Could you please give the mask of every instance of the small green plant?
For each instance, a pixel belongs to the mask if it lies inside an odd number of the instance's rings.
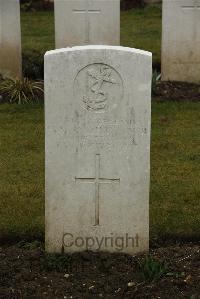
[[[32,1],[28,1],[24,3],[21,3],[21,11],[24,12],[30,11],[32,7]]]
[[[155,259],[150,256],[146,256],[142,263],[140,263],[140,270],[145,280],[147,280],[151,281],[157,279],[159,279],[162,275],[166,273],[167,269],[167,267],[165,263],[161,263],[160,261]]]
[[[24,79],[6,79],[1,81],[0,84],[0,95],[3,97],[4,101],[7,101],[11,103],[23,104],[37,101],[42,97],[43,97],[44,92],[43,83],[42,81],[32,81],[27,78],[22,78]]]
[[[156,70],[154,70],[152,76],[152,94],[155,95],[156,93],[156,86],[157,80],[158,82],[161,78],[161,74]]]

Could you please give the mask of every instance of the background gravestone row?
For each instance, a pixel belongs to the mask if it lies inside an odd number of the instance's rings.
[[[162,57],[161,61],[162,67],[162,80],[194,82],[199,82],[200,74],[200,63],[199,59],[200,47],[200,0],[175,0],[173,1],[163,0],[162,48]],[[84,1],[60,0],[55,0],[55,32],[56,48],[78,45],[93,44],[97,44],[120,45],[120,0],[103,1],[97,0]],[[4,77],[21,78],[22,74],[20,14],[19,0],[0,0],[0,72]],[[124,1],[123,3],[129,7],[129,2]]]

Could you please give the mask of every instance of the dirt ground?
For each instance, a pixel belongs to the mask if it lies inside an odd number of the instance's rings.
[[[155,89],[153,96],[153,99],[160,101],[166,101],[164,100],[173,101],[186,101],[184,100],[191,101],[200,101],[200,85],[190,83],[180,82],[171,82],[157,81]]]
[[[200,244],[194,243],[178,244],[171,246],[155,248],[150,250],[151,262],[145,264],[145,255],[135,256],[130,256],[120,253],[115,254],[86,252],[70,255],[49,255],[45,254],[42,243],[37,242],[31,243],[20,242],[20,243],[8,246],[8,245],[0,247],[0,299],[11,298],[33,298],[37,299],[44,298],[76,298],[80,299],[85,298],[91,299],[100,298],[167,298],[177,298],[200,299]],[[157,261],[163,270],[159,272],[152,260]],[[152,272],[160,274],[151,276]]]

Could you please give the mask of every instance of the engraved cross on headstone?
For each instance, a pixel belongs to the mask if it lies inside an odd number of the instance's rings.
[[[90,40],[90,15],[93,14],[98,14],[102,11],[99,9],[91,9],[85,8],[87,9],[73,9],[73,13],[80,14],[84,14],[85,16],[85,43],[88,44],[89,44]],[[88,2],[86,5],[88,6]]]
[[[188,5],[190,4],[186,5],[183,5],[182,8],[183,10],[188,11],[193,11],[200,12],[200,3],[197,3],[197,2],[193,5]]]
[[[95,177],[87,178],[81,178],[75,177],[75,180],[80,182],[91,183],[95,184],[95,226],[99,225],[99,202],[100,194],[99,190],[100,188],[100,184],[115,183],[120,183],[120,179],[114,178],[115,179],[104,178],[100,176],[100,155],[98,154],[96,154],[95,159]]]

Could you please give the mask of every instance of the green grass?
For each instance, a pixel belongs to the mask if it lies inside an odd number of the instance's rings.
[[[151,234],[162,235],[164,234],[169,235],[173,234],[190,235],[194,233],[199,233],[200,223],[199,210],[200,212],[200,192],[199,175],[200,153],[200,111],[199,103],[165,103],[153,105],[152,134],[151,157],[151,203],[150,207],[151,229]]]
[[[200,149],[200,114],[199,103],[153,103],[152,120],[151,169],[150,212],[150,228],[152,236],[180,235],[184,234],[188,236],[199,233],[200,221],[199,213],[200,209],[200,188],[199,179]],[[32,236],[41,236],[44,232],[44,128],[43,107],[38,105],[26,105],[22,106],[3,104],[0,108],[0,181],[0,230],[2,235],[23,237],[25,235]]]
[[[200,115],[198,103],[157,103],[153,103],[152,122],[151,167],[150,214],[150,228],[152,236],[183,235],[191,235],[199,232],[200,222],[199,212],[200,208],[200,186],[199,182],[200,146],[199,132],[200,128]],[[21,106],[4,104],[0,106],[0,193],[0,233],[5,236],[40,236],[44,234],[44,128],[43,107],[39,105],[28,105]],[[136,9],[121,13],[121,45],[152,51],[154,64],[160,64],[161,26],[161,8],[157,6],[149,6],[144,9]],[[35,13],[22,13],[22,35],[23,53],[27,54],[34,50],[41,53],[54,48],[54,18],[52,12],[39,12]]]
[[[124,12],[121,13],[121,45],[146,50],[152,52],[153,56],[153,64],[160,64],[161,58],[161,6],[147,6],[143,9],[135,9]]]
[[[138,48],[150,51],[153,53],[153,62],[159,65],[160,61],[161,35],[161,7],[157,6],[148,6],[143,9],[133,9],[125,12],[121,12],[121,45],[131,47]],[[34,13],[22,13],[22,38],[23,52],[28,53],[34,50],[44,53],[48,50],[54,49],[54,17],[53,12],[36,12]]]
[[[43,110],[42,106],[32,105],[6,105],[0,105],[0,170],[0,232],[4,235],[31,235],[35,235],[39,236],[44,229],[44,219],[43,215],[44,207],[44,137]]]
[[[22,40],[22,45],[23,53],[29,53],[33,50],[37,51],[44,54],[47,50],[51,50],[55,48],[54,39],[54,16],[52,12],[33,12],[31,13],[21,13]]]

